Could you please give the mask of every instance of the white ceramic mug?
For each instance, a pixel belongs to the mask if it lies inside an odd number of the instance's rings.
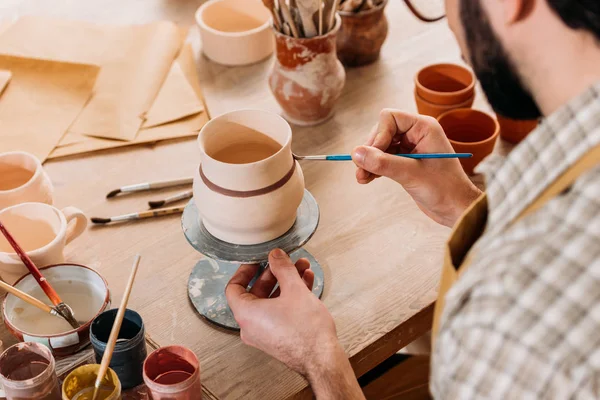
[[[53,204],[53,186],[40,161],[32,154],[20,151],[0,153],[0,210],[10,206],[26,202],[37,202],[49,204]]]
[[[87,219],[83,212],[74,207],[67,207],[61,210],[43,203],[24,203],[6,208],[0,212],[0,220],[32,260],[38,268],[49,265],[63,263],[64,259],[63,251],[65,246],[74,239],[82,234],[87,226]],[[7,283],[12,284],[29,271],[4,237],[0,233],[0,275]]]

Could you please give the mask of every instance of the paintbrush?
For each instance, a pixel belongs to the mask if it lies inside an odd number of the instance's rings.
[[[62,317],[57,311],[56,309],[46,304],[34,297],[14,287],[1,280],[0,281],[0,287],[15,296],[21,299],[27,303],[45,312],[55,316]]]
[[[93,217],[91,218],[91,222],[95,224],[107,224],[113,222],[118,222],[134,220],[156,217],[164,216],[183,212],[185,207],[171,207],[173,208],[168,208],[141,212],[137,213],[133,213],[110,217],[109,218]]]
[[[472,157],[472,153],[422,153],[420,154],[394,154],[395,156],[414,159],[437,159],[460,158],[468,158]],[[301,156],[293,154],[294,159],[299,160],[312,160],[335,161],[351,161],[352,159],[351,154],[322,155]]]
[[[97,377],[95,381],[92,400],[96,400],[103,379],[109,367],[120,330],[130,295],[141,258],[140,255],[136,255],[126,288],[112,327],[101,362]]]
[[[191,190],[189,191],[183,192],[166,198],[163,200],[149,201],[148,204],[151,209],[160,208],[165,206],[165,205],[173,203],[181,200],[188,199],[193,197],[193,191]]]
[[[8,231],[1,221],[0,224],[0,229],[5,237],[39,285],[54,305],[57,312],[60,315],[75,329],[79,328],[80,324],[75,319],[72,311],[69,306],[64,303],[56,291],[52,287],[33,262]]]
[[[166,188],[179,186],[191,184],[193,183],[193,178],[184,178],[180,179],[154,182],[141,183],[125,186],[118,189],[113,190],[106,195],[106,198],[112,198],[116,196],[121,193],[129,193],[143,191]]]

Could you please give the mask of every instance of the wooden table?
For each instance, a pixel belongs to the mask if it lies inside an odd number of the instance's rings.
[[[353,163],[302,163],[307,187],[317,199],[321,210],[321,226],[306,247],[323,265],[326,279],[323,301],[334,316],[340,339],[359,377],[430,328],[442,256],[442,246],[449,232],[423,215],[402,188],[389,180],[381,179],[365,187],[355,183]],[[141,253],[143,258],[129,306],[141,313],[152,337],[162,345],[181,344],[193,349],[201,360],[203,384],[219,398],[271,399],[311,397],[311,392],[305,380],[279,362],[241,343],[238,333],[218,328],[200,318],[187,299],[187,280],[192,268],[201,256],[192,249],[182,234],[179,215],[129,224],[89,228],[86,234],[68,246],[67,259],[97,268],[108,280],[115,305],[120,299],[134,254]],[[299,154],[345,153],[363,142],[382,109],[387,107],[416,111],[413,99],[413,75],[425,64],[443,61],[460,62],[459,50],[445,21],[429,25],[417,21],[400,1],[391,1],[387,10],[390,32],[379,62],[367,67],[347,70],[347,82],[334,117],[323,125],[307,128],[294,127],[293,150]],[[105,216],[145,209],[147,200],[160,197],[165,193],[133,195],[109,201],[105,200],[105,193],[126,184],[191,175],[199,160],[196,142],[188,139],[132,148],[106,151],[49,162],[45,165],[56,187],[56,206],[73,205],[81,208],[89,216]],[[201,0],[70,0],[2,0],[1,18],[30,14],[48,15],[110,23],[138,23],[169,18],[181,24],[193,24],[193,13]],[[272,60],[248,67],[226,68],[210,62],[200,55],[197,29],[193,26],[190,36],[198,56],[198,71],[212,116],[240,108],[257,108],[279,112],[278,107],[267,86],[267,76]],[[486,108],[483,97],[479,94],[475,107]]]

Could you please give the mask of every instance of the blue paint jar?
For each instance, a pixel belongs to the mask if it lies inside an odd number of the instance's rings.
[[[110,364],[110,368],[115,371],[121,383],[123,389],[127,389],[135,387],[143,383],[143,364],[147,354],[144,326],[141,316],[133,310],[127,309],[124,316]],[[90,332],[90,340],[95,353],[96,362],[100,363],[105,350],[118,309],[112,309],[104,312],[94,319],[91,325]]]

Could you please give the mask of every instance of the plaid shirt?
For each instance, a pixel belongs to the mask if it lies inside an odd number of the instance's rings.
[[[545,204],[541,209],[516,222],[515,218],[546,188],[569,167],[592,148],[600,144],[600,82],[549,117],[506,157],[492,156],[479,168],[486,176],[489,213],[485,233],[473,248],[471,264],[448,294],[432,361],[431,391],[437,399],[493,398],[498,399],[600,399],[600,166],[581,176],[569,190]]]

